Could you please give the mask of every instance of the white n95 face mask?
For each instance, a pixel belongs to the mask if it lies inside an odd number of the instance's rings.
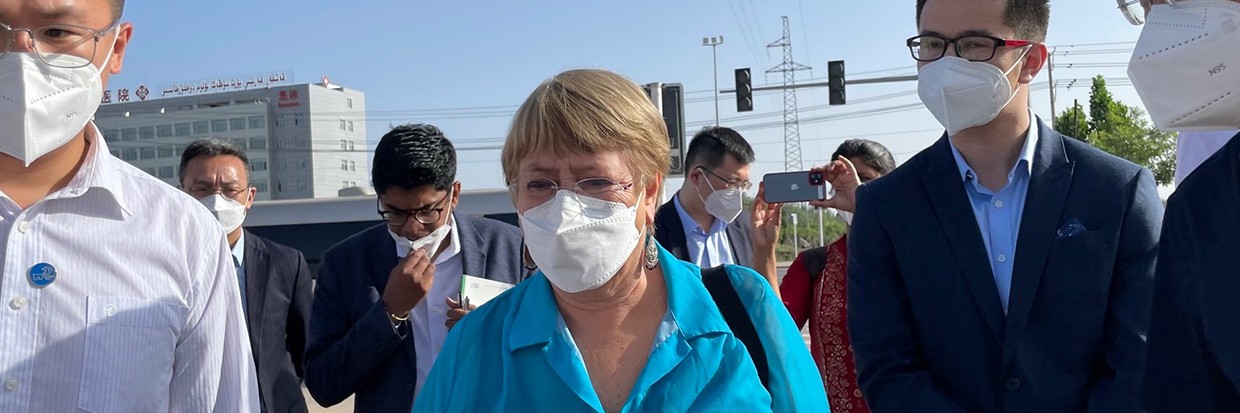
[[[232,199],[219,194],[214,194],[199,200],[217,219],[226,233],[230,233],[240,227],[244,220],[246,212],[244,205]]]
[[[1240,128],[1240,3],[1224,0],[1193,0],[1174,7],[1162,4],[1153,6],[1129,64],[1129,76],[1156,126],[1167,131],[1205,131]]]
[[[521,214],[520,219],[528,251],[540,270],[555,287],[565,292],[574,293],[596,289],[612,279],[636,249],[642,237],[636,226],[637,206],[629,207],[622,203],[601,200],[580,195],[572,191],[560,190],[554,198]]]
[[[918,94],[924,105],[946,129],[949,136],[953,136],[963,130],[988,124],[1013,100],[1015,93],[1007,76],[1024,62],[1027,50],[1010,69],[1004,71],[986,62],[974,62],[954,56],[946,56],[921,68],[919,72]]]
[[[699,196],[703,201],[706,212],[718,219],[730,224],[739,216],[743,209],[742,194],[740,190],[731,188],[715,189],[710,182],[708,177],[703,172],[702,178],[712,190],[711,194],[703,199]]]
[[[101,70],[80,56],[60,55],[45,57],[68,66],[87,63],[85,66],[73,69],[53,67],[45,63],[34,53],[11,52],[0,59],[0,151],[23,161],[27,167],[36,160],[66,144],[81,132],[96,112],[102,100]],[[106,67],[113,51],[110,46],[102,67]]]
[[[413,251],[422,249],[428,257],[432,257],[442,242],[449,234],[451,230],[451,223],[444,223],[446,224],[438,228],[427,235],[415,240],[410,240],[393,232],[389,225],[388,230],[396,244],[397,256],[403,258]]]

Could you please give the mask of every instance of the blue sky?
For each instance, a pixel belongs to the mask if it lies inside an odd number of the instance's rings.
[[[734,68],[752,67],[756,85],[782,82],[782,76],[761,74],[782,60],[782,51],[764,47],[781,36],[781,15],[790,17],[795,60],[814,67],[814,71],[797,73],[801,81],[825,77],[827,60],[845,60],[850,79],[916,73],[903,40],[915,34],[914,0],[833,1],[757,0],[470,2],[358,1],[290,0],[187,2],[183,1],[129,1],[125,18],[136,26],[123,74],[114,78],[109,89],[290,69],[299,83],[317,82],[325,74],[336,84],[366,92],[369,140],[376,141],[392,123],[423,122],[438,124],[460,149],[460,180],[468,190],[503,186],[496,149],[502,142],[513,110],[538,83],[563,70],[584,67],[606,68],[641,82],[683,83],[687,91],[687,121],[697,127],[714,119],[711,49],[700,45],[703,37],[723,35],[726,43],[718,47],[720,89],[732,88]],[[1109,0],[1054,0],[1048,45],[1086,53],[1058,57],[1055,79],[1060,80],[1058,111],[1064,111],[1075,98],[1087,103],[1089,82],[1068,89],[1064,80],[1099,75],[1126,80],[1125,64],[1140,28],[1129,25]],[[925,108],[915,107],[898,112],[801,125],[804,167],[823,163],[839,142],[850,137],[865,137],[888,145],[901,162],[937,139],[941,128]],[[758,95],[753,113],[736,114],[734,101],[727,95],[720,98],[721,125],[741,127],[758,154],[751,176],[756,183],[764,173],[784,171],[783,129],[779,126],[756,130],[743,127],[782,120],[782,92]],[[808,89],[797,93],[800,107],[822,107],[801,112],[802,119],[871,111],[919,103],[913,81],[894,84],[849,86],[849,105],[828,108],[825,89]],[[1051,114],[1046,86],[1032,95],[1035,112],[1047,119]],[[1133,88],[1124,84],[1111,87],[1117,98],[1129,104],[1140,104]],[[1045,70],[1035,84],[1047,81]]]

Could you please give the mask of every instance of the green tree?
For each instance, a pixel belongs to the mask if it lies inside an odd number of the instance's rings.
[[[1158,184],[1169,184],[1174,180],[1176,134],[1158,130],[1147,120],[1145,112],[1139,107],[1126,105],[1113,99],[1103,78],[1099,76],[1092,81],[1088,122],[1083,119],[1084,109],[1077,105],[1063,112],[1055,121],[1054,129],[1059,133],[1076,138],[1114,155],[1150,169]]]
[[[798,251],[819,246],[818,227],[818,211],[804,203],[795,203],[783,205],[780,238],[780,243],[777,247],[777,260],[782,261],[793,261]],[[844,224],[829,214],[824,212],[823,217],[823,231],[825,242],[829,244],[840,238],[846,230]],[[746,211],[752,210],[752,198],[745,196],[742,201]],[[798,217],[798,221],[796,231],[793,230],[791,215],[795,213]]]

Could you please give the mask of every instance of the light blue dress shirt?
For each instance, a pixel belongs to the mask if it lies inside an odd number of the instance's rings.
[[[709,232],[705,231],[684,209],[679,200],[679,194],[673,197],[674,205],[680,217],[686,237],[686,246],[688,250],[690,261],[702,268],[709,268],[726,264],[735,264],[727,229],[729,223],[715,218]]]
[[[745,346],[731,332],[701,280],[699,267],[678,260],[661,247],[659,255],[667,287],[668,310],[658,328],[649,358],[621,411],[626,412],[811,412],[829,412],[821,377],[794,323],[765,280],[750,269],[730,265],[726,270],[757,330],[769,363],[769,390],[762,386]],[[562,412],[602,412],[601,402],[594,390],[579,351],[558,310],[549,282],[541,272],[467,315],[451,331],[424,387],[416,400],[413,412],[549,411]]]
[[[246,277],[244,262],[245,233],[243,230],[235,245],[232,246],[231,250],[238,279],[238,285],[240,290],[241,302],[243,309],[243,315],[248,313],[246,297],[246,285],[245,281]]]
[[[960,172],[974,214],[984,242],[1001,303],[1005,313],[1008,307],[1015,259],[1016,245],[1032,172],[1032,166],[1039,136],[1037,125],[1032,123],[1017,162],[1007,176],[1007,185],[997,192],[992,191],[981,184],[976,174],[963,158],[953,142],[951,146],[952,152]]]

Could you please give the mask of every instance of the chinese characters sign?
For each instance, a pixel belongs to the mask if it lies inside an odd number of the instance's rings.
[[[294,83],[291,71],[281,71],[241,76],[211,79],[194,82],[180,82],[164,85],[153,91],[145,85],[141,85],[135,89],[125,88],[113,90],[104,90],[102,104],[120,103],[158,98],[196,95],[220,92],[257,89],[288,85]]]

